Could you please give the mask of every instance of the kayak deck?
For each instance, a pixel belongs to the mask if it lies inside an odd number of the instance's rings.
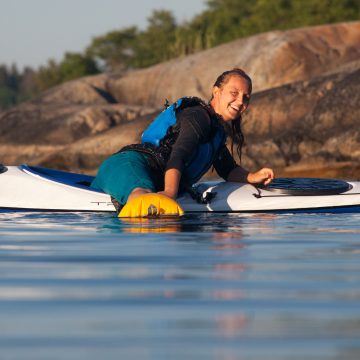
[[[301,179],[303,183],[307,183],[311,195],[304,195],[304,187],[296,189],[295,183],[297,178],[289,179],[293,184],[288,192],[283,186],[281,190],[275,187],[276,182],[270,187],[261,188],[248,184],[225,182],[207,182],[196,184],[193,188],[203,196],[210,195],[211,201],[207,204],[198,203],[187,193],[180,195],[177,200],[186,212],[202,212],[273,213],[295,213],[304,212],[349,213],[360,212],[360,182],[348,182],[336,180],[327,180],[328,192],[324,192],[324,186],[317,192],[321,195],[317,195],[314,187],[315,179]],[[115,208],[109,195],[90,187],[90,184],[94,177],[87,175],[67,172],[40,167],[23,165],[2,167],[0,173],[0,210],[5,211],[79,211],[114,212]],[[280,183],[285,184],[285,178],[275,179]],[[317,179],[324,184],[323,179]]]

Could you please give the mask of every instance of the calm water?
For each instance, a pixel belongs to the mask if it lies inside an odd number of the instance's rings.
[[[0,221],[0,359],[227,359],[360,359],[360,214],[326,215],[258,215],[216,214],[188,215],[180,219],[127,222],[118,220],[113,214],[39,213],[1,213]]]

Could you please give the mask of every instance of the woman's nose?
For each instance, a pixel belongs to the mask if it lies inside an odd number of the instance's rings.
[[[237,96],[237,99],[236,100],[240,102],[238,103],[243,103],[244,101],[244,93],[239,92]]]
[[[238,105],[244,105],[244,96],[241,94],[240,96],[239,94],[236,100]]]

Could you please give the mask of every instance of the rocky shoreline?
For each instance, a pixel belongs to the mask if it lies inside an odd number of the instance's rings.
[[[105,74],[84,78],[63,84],[47,91],[37,98],[0,114],[0,163],[11,165],[25,163],[93,174],[103,159],[126,144],[138,142],[143,130],[161,109],[165,98],[171,101],[183,95],[199,96],[205,99],[209,99],[211,86],[217,75],[225,69],[240,66],[252,76],[255,90],[250,107],[242,122],[246,139],[243,160],[244,166],[254,169],[265,165],[274,167],[279,176],[306,176],[360,179],[360,21],[340,24],[327,25],[281,32],[277,31],[237,40],[187,57],[174,60],[142,70],[133,71],[126,74]]]

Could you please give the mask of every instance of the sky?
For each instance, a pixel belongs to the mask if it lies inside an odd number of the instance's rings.
[[[49,59],[61,60],[65,52],[81,52],[90,44],[93,37],[103,35],[107,32],[129,26],[137,25],[140,29],[145,29],[147,25],[147,19],[154,9],[164,9],[172,11],[179,23],[190,20],[205,9],[207,0],[0,0],[0,64],[10,65],[15,63],[21,71],[26,65],[36,68],[41,65],[45,65]]]

